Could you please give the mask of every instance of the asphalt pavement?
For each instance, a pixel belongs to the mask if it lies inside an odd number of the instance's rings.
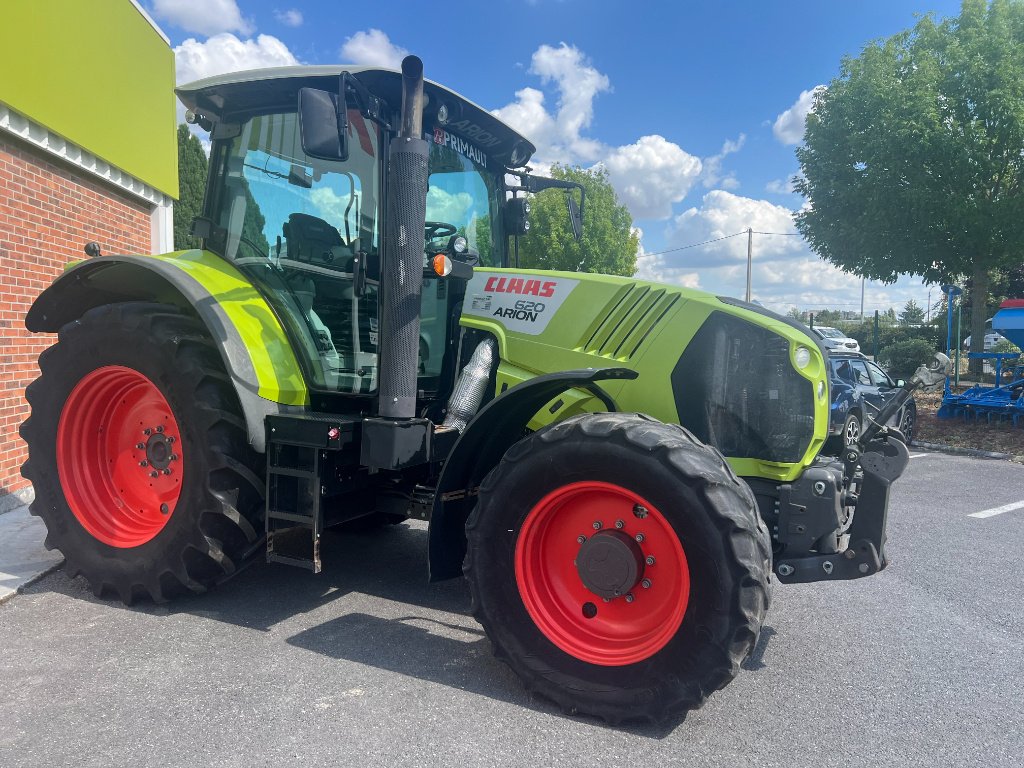
[[[528,697],[513,674],[491,655],[489,643],[468,613],[469,597],[463,581],[429,585],[425,579],[425,527],[415,522],[367,535],[329,535],[324,544],[325,572],[317,576],[280,565],[257,564],[213,593],[163,606],[127,607],[94,599],[81,582],[56,571],[0,606],[0,766],[199,766],[203,765],[468,766],[1021,766],[1024,747],[1024,621],[1020,607],[1024,553],[1024,465],[916,452],[906,473],[893,487],[889,533],[890,567],[875,577],[851,582],[777,587],[756,654],[738,678],[683,721],[656,727],[608,727],[592,719],[565,716],[549,703]],[[983,518],[971,514],[1001,508],[1006,510]]]

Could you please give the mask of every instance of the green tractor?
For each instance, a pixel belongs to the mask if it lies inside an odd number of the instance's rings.
[[[212,147],[204,213],[193,226],[203,248],[157,256],[99,255],[75,264],[41,294],[26,317],[29,330],[59,334],[26,393],[33,411],[20,430],[30,449],[23,472],[37,491],[32,511],[47,523],[47,545],[64,553],[68,575],[82,575],[97,594],[159,601],[212,588],[262,551],[269,561],[319,569],[322,530],[428,519],[430,579],[468,578],[474,612],[495,648],[529,688],[568,710],[611,720],[676,718],[731,681],[754,647],[769,604],[773,571],[782,582],[852,579],[883,569],[888,492],[908,460],[898,434],[876,427],[838,458],[818,456],[828,435],[829,394],[824,352],[805,327],[751,304],[687,289],[618,277],[518,269],[518,238],[528,236],[529,192],[561,188],[577,237],[586,211],[582,187],[527,172],[534,145],[486,111],[440,85],[424,81],[420,60],[408,56],[400,73],[379,68],[296,67],[221,75],[178,88],[191,120],[210,132]]]

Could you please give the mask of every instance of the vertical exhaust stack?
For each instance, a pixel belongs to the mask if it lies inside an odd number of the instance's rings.
[[[428,143],[422,138],[423,88],[423,64],[417,56],[407,56],[402,63],[402,106],[399,136],[390,145],[389,164],[386,249],[381,270],[381,334],[378,415],[387,418],[403,419],[415,417],[417,376],[419,361],[420,311],[423,268],[425,211],[428,180]]]

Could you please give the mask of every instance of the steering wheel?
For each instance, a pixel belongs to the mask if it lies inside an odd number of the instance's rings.
[[[449,237],[457,233],[457,228],[453,225],[445,222],[431,221],[425,221],[425,239],[428,241],[444,237]]]

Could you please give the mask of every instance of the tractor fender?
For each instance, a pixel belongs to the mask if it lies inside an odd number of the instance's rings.
[[[96,257],[72,266],[39,295],[27,313],[25,323],[28,331],[53,333],[95,307],[122,301],[154,301],[191,309],[205,325],[220,354],[242,408],[250,444],[259,452],[265,451],[265,416],[304,410],[310,400],[301,368],[279,319],[249,279],[228,262],[210,252],[195,250],[156,256],[117,255]]]
[[[431,582],[460,576],[466,549],[465,525],[483,479],[498,463],[510,447],[520,440],[533,416],[548,402],[567,390],[575,388],[589,390],[611,410],[617,410],[614,402],[596,383],[605,380],[629,380],[637,378],[638,373],[630,368],[613,368],[568,370],[538,376],[511,388],[491,401],[473,418],[455,444],[445,463],[436,488],[428,535],[428,563]]]

